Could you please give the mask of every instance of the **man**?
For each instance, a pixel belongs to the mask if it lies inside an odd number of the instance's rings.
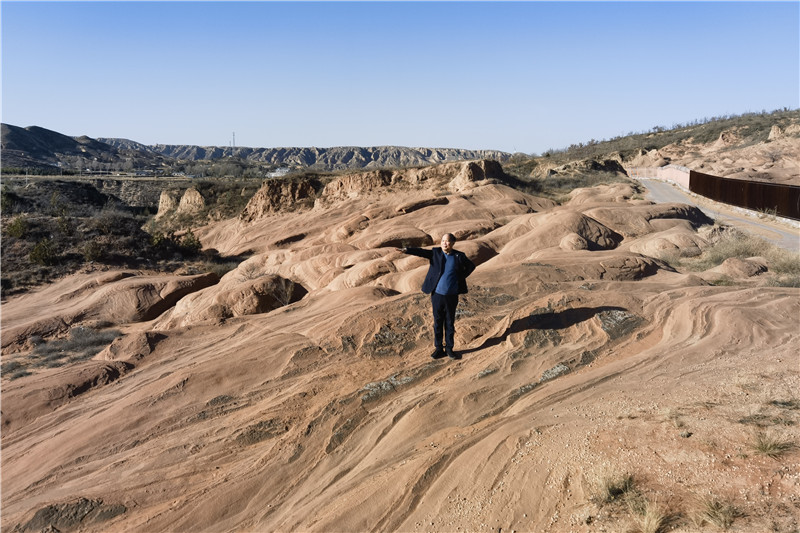
[[[447,233],[441,238],[441,248],[426,249],[418,248],[396,248],[401,252],[429,259],[430,265],[422,287],[423,292],[431,295],[434,320],[434,338],[435,350],[431,357],[435,359],[440,359],[446,355],[452,359],[461,359],[461,355],[454,352],[454,324],[459,295],[467,293],[466,279],[475,269],[473,262],[462,252],[453,249],[456,239],[453,234]]]

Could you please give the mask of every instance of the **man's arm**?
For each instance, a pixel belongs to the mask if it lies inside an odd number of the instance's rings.
[[[430,260],[433,256],[433,250],[411,247],[406,247],[404,248],[396,248],[397,250],[407,254],[422,257]]]

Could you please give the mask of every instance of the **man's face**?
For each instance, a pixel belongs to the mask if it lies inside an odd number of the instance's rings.
[[[448,235],[446,235],[442,237],[441,243],[441,247],[444,252],[449,254],[452,251],[454,242],[452,241]]]

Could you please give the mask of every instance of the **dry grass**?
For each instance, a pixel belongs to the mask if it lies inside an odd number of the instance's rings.
[[[764,284],[778,286],[800,287],[800,253],[787,250],[762,239],[734,229],[722,227],[718,237],[700,255],[690,258],[682,257],[677,253],[664,253],[656,257],[666,262],[676,269],[680,268],[695,272],[701,272],[719,266],[727,259],[732,258],[745,259],[753,257],[761,257],[765,259],[771,275],[765,278]],[[721,280],[717,284],[725,284],[726,280]]]
[[[728,258],[737,258],[744,259],[757,256],[764,257],[775,252],[775,246],[762,239],[734,230],[725,230],[720,238],[695,259],[685,262],[694,270],[706,270],[722,264]]]
[[[630,519],[632,531],[639,533],[660,533],[666,531],[675,515],[671,512],[669,506],[657,498],[648,497],[637,487],[632,474],[619,472],[610,469],[600,473],[594,483],[592,501],[600,506],[612,505],[619,509],[626,510]]]
[[[264,273],[260,266],[254,263],[248,263],[238,268],[239,279],[243,281],[247,281],[256,279],[263,276]]]
[[[600,505],[608,504],[625,499],[627,495],[635,491],[634,477],[628,473],[621,473],[608,471],[600,474],[594,484],[594,495],[592,499]]]
[[[742,512],[728,499],[718,497],[712,495],[699,498],[696,511],[690,514],[690,518],[696,528],[701,528],[707,523],[711,524],[721,529],[726,530],[731,526],[737,517],[743,516]]]
[[[776,459],[786,453],[797,448],[797,446],[793,441],[779,437],[771,433],[758,431],[754,436],[753,440],[750,444],[753,451],[760,454]]]
[[[71,362],[85,360],[92,357],[115,339],[121,335],[120,331],[115,329],[99,331],[90,328],[76,327],[71,329],[67,338],[38,343],[33,352],[34,361],[32,366],[39,367],[58,367]]]
[[[630,512],[633,523],[634,529],[637,533],[660,533],[666,530],[669,521],[670,515],[667,505],[656,499],[649,499],[637,493],[629,493],[626,503]]]
[[[685,427],[685,423],[682,417],[683,415],[681,411],[674,409],[669,409],[666,414],[666,420],[670,422],[675,428],[681,428]]]

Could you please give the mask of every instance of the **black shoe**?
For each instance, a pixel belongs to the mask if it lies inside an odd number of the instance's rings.
[[[454,352],[451,350],[447,350],[446,353],[449,358],[453,360],[458,360],[462,359],[462,358],[461,354]]]
[[[447,354],[443,351],[441,349],[437,349],[431,356],[432,359],[440,359],[446,356]]]

